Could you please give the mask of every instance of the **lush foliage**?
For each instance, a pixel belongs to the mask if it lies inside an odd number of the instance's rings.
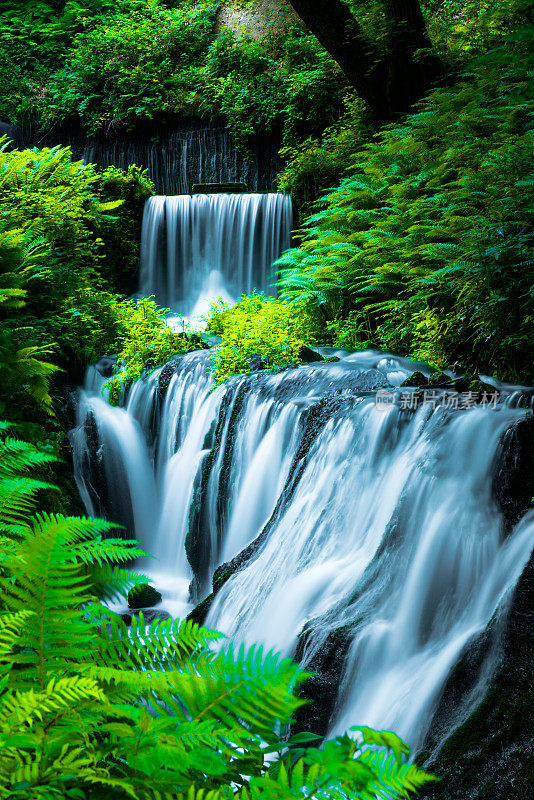
[[[282,258],[281,284],[284,297],[319,307],[339,336],[340,320],[348,320],[356,339],[371,339],[379,346],[412,353],[439,366],[447,363],[494,373],[503,378],[528,380],[533,377],[531,353],[534,344],[533,195],[532,161],[533,65],[533,33],[530,27],[515,35],[508,43],[473,62],[469,73],[456,85],[434,91],[423,104],[420,111],[385,132],[355,154],[356,170],[323,200],[321,211],[309,218],[303,245]]]
[[[153,367],[184,347],[182,338],[174,336],[153,303],[127,301],[105,290],[125,282],[124,271],[132,273],[137,263],[141,205],[153,188],[142,171],[132,166],[127,173],[111,167],[100,174],[93,166],[71,161],[68,148],[6,152],[5,147],[0,152],[0,312],[2,321],[0,339],[0,366],[3,378],[0,402],[18,419],[30,418],[33,413],[29,400],[51,410],[50,379],[58,367],[81,371],[92,360],[106,353],[120,352],[124,361],[131,362],[128,375],[137,377],[141,369],[141,356],[146,367]]]
[[[349,93],[344,99],[345,110],[339,121],[325,130],[320,139],[311,136],[297,146],[283,148],[280,153],[285,162],[285,167],[280,174],[278,180],[279,188],[291,195],[295,210],[301,215],[311,210],[310,206],[327,190],[335,186],[354,166],[356,149],[369,139],[371,132],[364,103],[353,93]]]
[[[3,798],[101,800],[108,797],[159,800],[176,797],[200,800],[315,797],[399,798],[423,785],[430,777],[405,761],[407,748],[394,734],[359,728],[363,741],[380,747],[368,750],[346,736],[327,743],[323,750],[301,748],[306,735],[284,742],[279,734],[301,702],[293,693],[304,677],[295,663],[259,649],[211,649],[220,636],[194,624],[168,621],[145,624],[141,612],[128,631],[123,621],[101,604],[103,599],[122,595],[141,578],[120,568],[122,563],[142,554],[135,542],[106,538],[111,523],[35,511],[37,494],[49,485],[35,476],[51,459],[36,448],[7,435],[8,425],[0,422],[0,791]]]
[[[199,345],[191,342],[185,332],[177,333],[165,323],[164,313],[153,300],[145,298],[138,301],[129,301],[106,296],[103,304],[105,313],[111,318],[114,340],[108,333],[104,341],[118,351],[118,371],[106,384],[110,394],[110,401],[115,404],[119,400],[121,389],[136,381],[146,371],[151,371],[164,364],[174,355],[183,353],[193,349]]]
[[[220,383],[232,375],[249,372],[254,363],[265,369],[276,371],[283,370],[300,362],[299,352],[303,346],[315,343],[314,333],[315,327],[312,317],[300,308],[297,313],[291,304],[268,298],[262,293],[254,293],[250,296],[245,296],[230,309],[222,300],[213,304],[207,324],[206,331],[223,339],[214,356],[214,365],[217,382]]]
[[[251,134],[282,127],[288,144],[306,133],[317,132],[337,118],[344,81],[336,64],[314,39],[297,26],[290,29],[284,37],[269,36],[259,42],[216,27],[216,13],[221,3],[210,0],[160,3],[131,0],[70,2],[56,19],[47,3],[30,3],[26,12],[4,12],[5,36],[0,38],[0,50],[9,66],[1,85],[0,115],[21,123],[32,122],[46,127],[77,118],[88,132],[105,131],[157,116],[172,114],[223,116],[244,149]],[[25,38],[30,40],[30,50],[22,51],[20,44]],[[38,67],[28,52],[39,53]]]
[[[434,46],[445,62],[455,65],[464,64],[471,57],[485,53],[492,47],[501,43],[503,38],[510,34],[524,22],[524,15],[529,5],[529,0],[443,0],[423,0],[422,5],[424,9],[430,37]]]

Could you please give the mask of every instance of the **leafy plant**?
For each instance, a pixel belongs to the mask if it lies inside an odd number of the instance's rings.
[[[532,214],[534,210],[532,171],[532,27],[522,29],[503,45],[472,63],[470,71],[457,84],[434,91],[407,121],[390,126],[375,140],[353,154],[354,172],[323,199],[317,212],[308,218],[301,247],[286,254],[280,262],[280,286],[283,298],[322,309],[328,326],[335,325],[338,337],[343,326],[369,331],[366,338],[385,348],[406,352],[438,366],[457,364],[458,368],[494,373],[505,380],[532,380],[532,322],[534,318]]]
[[[50,379],[57,368],[86,363],[122,344],[128,333],[126,324],[119,319],[131,306],[120,306],[119,298],[96,289],[118,284],[123,270],[131,269],[136,258],[140,208],[152,188],[143,171],[133,166],[125,173],[113,167],[99,173],[93,166],[71,161],[69,148],[15,151],[7,152],[5,140],[0,148],[0,312],[2,320],[0,339],[0,359],[3,377],[1,402],[10,406],[10,413],[21,419],[32,415],[29,398],[48,411],[52,410]],[[122,255],[125,244],[129,249],[129,257]]]
[[[289,304],[266,297],[263,293],[254,292],[251,296],[244,296],[230,309],[222,300],[212,304],[211,310],[206,329],[208,333],[222,336],[222,342],[215,352],[214,363],[216,380],[219,384],[234,374],[249,372],[251,368],[251,360],[260,363],[262,368],[274,371],[282,370],[301,362],[300,351],[302,347],[315,343],[313,320],[304,311],[295,314],[295,309]]]
[[[211,648],[221,637],[192,623],[164,622],[145,623],[141,612],[128,631],[123,621],[98,601],[125,592],[140,576],[125,572],[119,564],[143,554],[134,542],[103,538],[113,526],[107,522],[35,512],[37,495],[50,485],[34,476],[52,457],[8,435],[9,425],[0,422],[0,789],[4,798],[79,798],[129,797],[141,800],[181,797],[217,800],[314,796],[366,798],[405,797],[431,778],[405,760],[406,746],[393,734],[362,729],[363,741],[386,747],[389,752],[372,752],[346,736],[327,743],[322,751],[301,748],[313,736],[301,735],[286,743],[280,736],[284,726],[301,702],[293,692],[305,676],[292,661],[258,649]]]

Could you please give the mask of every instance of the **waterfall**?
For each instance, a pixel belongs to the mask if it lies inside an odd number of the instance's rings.
[[[146,296],[155,295],[159,304],[185,316],[196,316],[208,310],[210,300],[220,297],[232,303],[243,293],[250,293],[254,288],[268,292],[273,263],[290,244],[292,217],[290,197],[279,193],[261,194],[206,194],[150,197],[145,206],[142,229],[140,279],[140,294]]]
[[[513,528],[506,528],[501,509],[493,495],[492,483],[503,434],[525,417],[525,411],[511,403],[453,411],[438,404],[422,403],[416,410],[376,402],[376,390],[397,385],[420,365],[374,352],[339,355],[339,363],[319,363],[273,375],[261,372],[235,377],[214,390],[208,351],[179,357],[132,387],[120,408],[110,408],[90,375],[78,405],[78,424],[72,435],[77,483],[91,513],[100,512],[131,529],[157,559],[146,566],[169,611],[182,614],[209,593],[215,568],[233,558],[224,583],[214,598],[205,623],[239,641],[264,643],[309,665],[334,631],[344,630],[348,642],[329,730],[336,734],[357,723],[394,730],[416,748],[422,744],[449,674],[468,644],[504,611],[534,546],[534,515],[528,511]],[[99,480],[107,487],[98,510],[92,500]]]
[[[278,153],[280,143],[276,136],[268,137],[255,137],[252,153],[244,154],[237,150],[233,136],[223,127],[215,126],[196,128],[193,121],[182,120],[168,125],[153,123],[151,130],[97,137],[86,139],[80,135],[74,135],[68,131],[54,131],[47,135],[27,141],[24,145],[41,147],[54,145],[71,146],[75,159],[95,164],[100,167],[116,166],[126,170],[133,164],[147,169],[158,193],[172,195],[190,192],[194,183],[245,183],[251,191],[271,191],[275,188],[280,165]]]

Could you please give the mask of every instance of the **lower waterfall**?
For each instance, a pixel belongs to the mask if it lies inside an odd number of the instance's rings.
[[[476,406],[454,411],[437,402],[423,402],[415,410],[393,401],[395,386],[421,365],[375,352],[339,353],[340,362],[310,364],[275,375],[259,372],[235,377],[213,390],[209,350],[178,357],[130,388],[119,409],[108,405],[97,369],[90,368],[77,407],[77,425],[72,434],[76,480],[88,511],[122,523],[156,559],[142,565],[164,596],[163,608],[180,617],[210,593],[214,570],[226,561],[225,581],[211,602],[205,623],[238,641],[262,643],[309,664],[334,631],[345,630],[347,645],[329,732],[339,733],[356,724],[394,730],[416,749],[423,744],[448,676],[464,650],[490,623],[505,614],[508,600],[534,548],[534,514],[527,511],[515,526],[507,526],[492,486],[504,433],[525,417],[525,409],[514,407],[514,395],[494,407]]]
[[[209,300],[221,297],[233,303],[243,293],[250,293],[254,288],[270,293],[270,279],[273,264],[290,245],[292,210],[290,197],[279,193],[245,194],[205,194],[151,197],[146,203],[143,217],[139,292],[144,296],[155,295],[158,303],[182,315],[195,316],[208,310]]]

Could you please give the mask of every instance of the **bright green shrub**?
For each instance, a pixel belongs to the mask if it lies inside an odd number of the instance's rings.
[[[381,136],[358,152],[357,171],[324,199],[321,210],[309,219],[303,246],[282,259],[281,296],[301,302],[303,298],[324,310],[328,319],[345,318],[349,312],[361,314],[361,324],[371,326],[372,338],[384,347],[411,353],[436,365],[455,364],[460,368],[492,372],[505,379],[531,380],[534,308],[533,235],[534,183],[532,179],[533,35],[531,27],[473,64],[470,74],[453,87],[436,90],[405,123],[390,126]]]
[[[7,404],[17,419],[30,417],[29,399],[50,410],[53,405],[48,382],[57,367],[83,366],[93,359],[123,344],[129,329],[123,318],[125,314],[118,299],[96,289],[116,285],[121,270],[134,267],[141,206],[152,187],[142,170],[132,166],[127,174],[113,168],[100,173],[93,167],[70,161],[70,150],[57,148],[6,152],[5,147],[0,150],[0,313],[1,317],[0,356],[3,378],[0,402]],[[130,254],[122,256],[125,243],[130,247]],[[126,243],[119,237],[126,234]]]
[[[108,289],[122,293],[133,294],[138,288],[137,274],[139,263],[142,215],[146,199],[154,193],[154,184],[148,179],[147,171],[132,164],[127,171],[111,166],[99,172],[98,187],[99,194],[104,203],[108,202],[121,201],[121,205],[111,213],[101,213],[94,230],[102,241],[99,273]]]
[[[196,348],[184,333],[176,333],[166,324],[163,312],[152,299],[144,299],[137,301],[115,301],[114,309],[116,314],[118,362],[121,370],[106,383],[110,393],[111,402],[117,403],[121,388],[134,382],[146,371],[150,371],[164,364],[174,355],[183,353]]]
[[[222,342],[216,351],[214,358],[215,375],[218,384],[222,382],[232,375],[250,371],[250,360],[252,356],[259,356],[265,368],[272,371],[283,370],[300,362],[299,352],[303,346],[315,343],[315,326],[310,316],[303,309],[296,313],[295,306],[266,297],[263,293],[254,292],[250,297],[243,296],[237,304],[229,308],[221,301],[212,305],[212,311],[206,327],[207,333],[222,336]]]
[[[9,425],[0,421],[0,794],[4,800],[51,800],[56,797],[77,800],[187,798],[191,800],[285,800],[310,796],[325,800],[336,797],[372,800],[378,795],[400,799],[432,779],[407,760],[408,747],[392,733],[358,729],[374,750],[364,749],[346,735],[326,743],[322,750],[303,746],[314,737],[305,734],[285,742],[282,731],[303,701],[293,695],[305,676],[294,662],[258,648],[212,648],[222,636],[191,623],[168,620],[145,624],[141,612],[129,628],[102,603],[107,599],[125,597],[131,587],[146,579],[121,568],[123,563],[143,554],[134,541],[105,538],[115,526],[108,522],[36,511],[38,494],[51,486],[37,476],[52,459],[34,447],[7,435]]]

